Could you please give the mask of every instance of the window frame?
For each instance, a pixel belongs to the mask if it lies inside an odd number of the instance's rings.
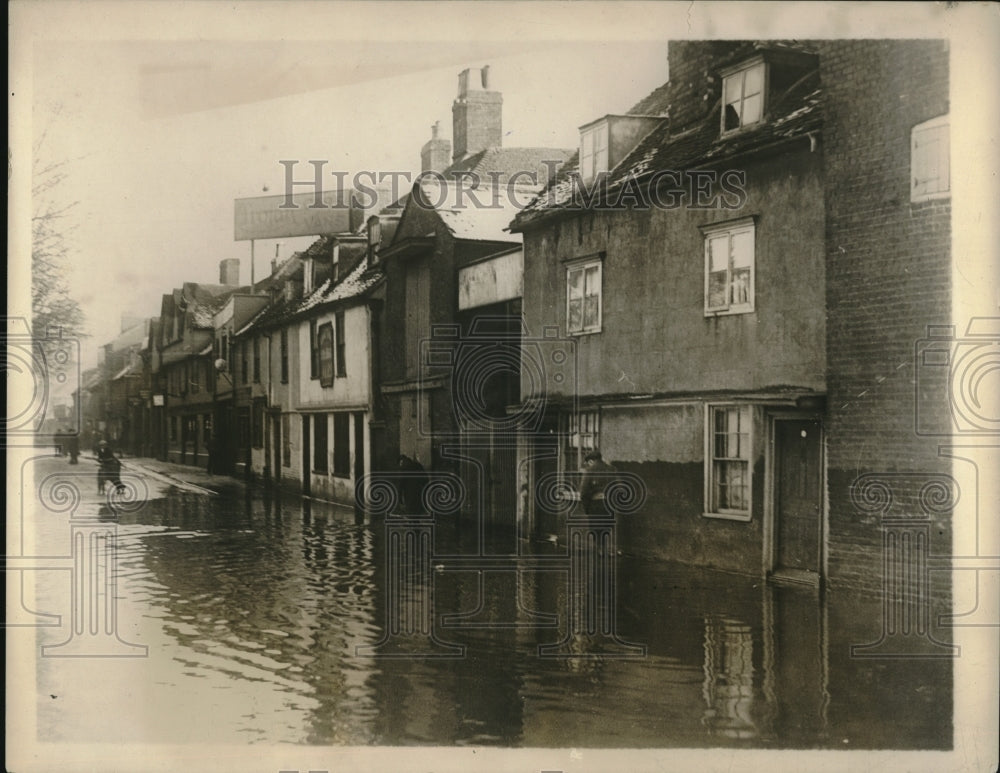
[[[579,471],[582,467],[583,457],[587,451],[600,449],[601,413],[599,406],[565,413],[565,417],[563,449],[566,455],[567,472]],[[570,455],[575,455],[575,459],[571,459]]]
[[[253,383],[259,384],[261,380],[261,363],[260,340],[260,336],[254,335],[252,342],[252,359],[253,365],[252,367]]]
[[[347,377],[346,366],[346,339],[345,328],[346,324],[344,311],[337,311],[334,316],[334,362],[335,378]]]
[[[950,119],[950,113],[946,113],[918,124],[912,127],[910,133],[910,164],[909,168],[910,186],[910,200],[914,203],[951,198],[950,150],[951,146]],[[945,173],[937,177],[938,181],[944,176],[946,188],[937,190],[918,192],[918,182],[915,175],[917,158],[917,137],[919,133],[928,131],[941,129],[942,127],[946,130],[944,156],[938,155],[939,169],[943,157]]]
[[[604,255],[588,256],[565,263],[565,278],[566,296],[565,317],[567,334],[573,336],[589,335],[602,332],[603,326],[603,270]],[[587,270],[597,267],[597,323],[589,327],[585,325],[586,314],[587,286],[586,287]],[[582,290],[580,314],[580,328],[575,330],[571,326],[572,285],[570,279],[572,274],[577,272],[582,273]]]
[[[756,312],[756,266],[758,246],[757,239],[758,226],[756,216],[737,220],[703,226],[700,228],[703,241],[703,302],[704,316],[709,317],[752,313]],[[744,233],[748,231],[752,234],[752,252],[747,290],[749,299],[744,303],[734,304],[731,300],[733,266],[732,239],[735,234]],[[727,262],[726,295],[726,306],[710,307],[710,289],[712,272],[711,265],[710,245],[713,238],[717,238],[723,234],[728,235],[729,253]]]
[[[745,129],[759,125],[765,122],[767,118],[768,97],[770,74],[768,64],[763,58],[759,57],[720,72],[722,83],[720,118],[720,136],[730,135]],[[742,113],[743,104],[747,98],[745,91],[746,81],[746,75],[752,70],[758,67],[762,68],[760,98],[761,103],[759,118],[749,123],[743,121]],[[726,109],[729,104],[736,104],[727,102],[727,83],[734,77],[740,77],[739,124],[731,128],[726,128]]]
[[[606,174],[609,170],[610,143],[609,139],[610,131],[609,122],[605,119],[584,128],[580,133],[579,166],[581,178],[586,181],[594,180],[599,174]],[[603,137],[603,142],[599,145],[597,137]],[[590,153],[585,153],[589,141]],[[599,159],[603,156],[603,163],[599,163]]]
[[[704,468],[703,517],[743,522],[750,522],[753,518],[753,469],[755,436],[754,429],[754,407],[746,403],[708,403],[705,410],[704,451]],[[733,508],[719,508],[716,503],[716,483],[715,462],[741,462],[745,468],[745,510]],[[746,435],[746,457],[716,457],[715,451],[716,425],[716,416],[718,411],[732,411],[737,410],[741,418],[737,430],[738,436]],[[743,433],[741,420],[745,418],[747,431]]]

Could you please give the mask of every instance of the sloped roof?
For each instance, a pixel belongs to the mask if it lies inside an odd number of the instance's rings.
[[[190,311],[192,315],[192,326],[198,328],[210,328],[214,326],[213,315],[223,307],[230,296],[244,288],[240,288],[228,285],[186,282],[180,290],[174,289],[174,299],[180,309]]]
[[[474,174],[479,176],[485,184],[495,181],[505,183],[513,176],[521,172],[531,174],[531,178],[524,176],[518,177],[515,181],[544,186],[548,183],[552,172],[566,162],[573,154],[572,150],[552,148],[515,148],[491,147],[455,162],[443,172],[443,176],[450,181],[460,174]]]
[[[336,283],[327,280],[313,293],[303,301],[297,312],[306,311],[315,307],[361,296],[376,285],[385,275],[379,266],[368,268],[366,261],[361,261],[345,276]]]
[[[415,203],[414,206],[431,206],[451,233],[458,239],[476,241],[521,242],[520,237],[509,232],[507,227],[517,212],[520,205],[531,199],[537,188],[533,187],[518,187],[513,192],[503,187],[484,186],[470,189],[457,183],[442,183],[433,179],[426,179],[418,183],[422,203]],[[512,192],[516,195],[512,198],[508,194]]]
[[[783,94],[779,94],[769,108],[769,119],[755,126],[724,136],[720,136],[719,102],[702,120],[686,131],[672,135],[669,122],[665,121],[643,138],[607,176],[603,189],[604,198],[621,189],[627,183],[661,170],[684,171],[760,149],[773,143],[819,130],[822,124],[818,71],[813,71],[801,78]],[[516,232],[526,225],[556,211],[579,210],[580,201],[574,201],[577,190],[579,165],[577,153],[562,169],[555,182],[519,212],[511,226]]]

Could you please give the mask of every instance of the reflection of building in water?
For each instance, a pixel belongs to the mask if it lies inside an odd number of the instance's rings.
[[[753,709],[754,693],[753,639],[751,627],[739,621],[726,618],[706,617],[705,622],[703,695],[706,707],[702,720],[711,734],[736,739],[748,739],[757,736],[757,727],[751,715]]]

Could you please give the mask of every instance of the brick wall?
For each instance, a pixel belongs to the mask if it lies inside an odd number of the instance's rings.
[[[926,325],[950,322],[950,201],[910,203],[910,132],[914,125],[948,112],[948,50],[942,41],[828,41],[818,44],[824,100],[823,154],[826,239],[828,398],[829,567],[831,586],[850,585],[878,591],[882,586],[880,512],[859,510],[850,499],[851,484],[863,473],[915,473],[916,477],[893,477],[898,499],[918,511],[920,477],[949,472],[949,464],[938,457],[938,443],[915,434],[915,343],[926,334]],[[950,522],[942,516],[935,521],[932,552],[947,553],[950,547]],[[931,400],[930,410],[947,411],[945,396]]]
[[[727,57],[742,44],[737,41],[670,41],[668,51],[669,73],[669,110],[672,132],[681,131],[705,116],[721,97],[721,80],[715,72],[718,62]]]

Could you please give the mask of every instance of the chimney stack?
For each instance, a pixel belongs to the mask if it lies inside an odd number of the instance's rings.
[[[439,138],[440,122],[436,122],[431,128],[433,137],[421,148],[421,171],[426,172],[430,171],[441,172],[449,165],[452,147],[450,140]]]
[[[239,275],[240,263],[239,259],[233,258],[221,260],[219,265],[220,271],[220,276],[219,283],[226,286],[239,287]]]
[[[458,161],[486,149],[502,146],[502,96],[500,92],[489,90],[489,64],[477,71],[466,69],[459,74],[459,93],[453,105],[453,133],[454,151],[453,160]]]

